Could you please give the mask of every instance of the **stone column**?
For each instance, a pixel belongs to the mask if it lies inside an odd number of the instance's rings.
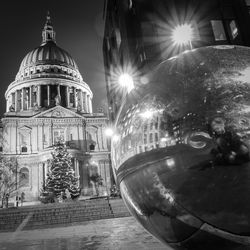
[[[77,109],[78,105],[78,92],[81,90],[77,89],[75,91],[75,106]]]
[[[57,93],[59,97],[61,97],[60,92],[60,85],[58,83],[57,88]]]
[[[37,88],[37,103],[38,107],[41,107],[41,85],[38,85]]]
[[[6,112],[9,112],[10,103],[9,105],[10,101],[9,103],[9,97],[8,95],[7,99]]]
[[[87,95],[86,98],[86,112],[89,113],[89,95]]]
[[[77,93],[76,95],[77,91],[75,87],[74,87],[73,91],[74,95],[74,108],[77,108]]]
[[[81,111],[83,111],[83,95],[82,90],[78,90],[80,91],[79,96],[80,94],[80,99]]]
[[[44,168],[44,172],[45,182],[46,180],[46,179],[48,171],[48,165],[46,161],[45,163],[43,163]]]
[[[16,90],[15,92],[15,112],[17,112],[17,108],[18,98],[17,99],[18,94]]]
[[[50,85],[47,85],[47,105],[50,106]]]
[[[74,157],[75,171],[75,176],[78,177],[79,177],[79,163],[77,159],[75,158]]]
[[[32,106],[32,86],[30,86],[29,89],[29,107],[31,110]]]
[[[25,102],[25,88],[22,88],[21,91],[21,110],[24,110]]]
[[[92,101],[89,95],[89,113],[92,113]]]
[[[83,112],[87,112],[86,109],[86,92],[82,92],[82,109],[85,111]]]
[[[67,97],[66,102],[67,102],[66,105],[68,109],[70,106],[70,95],[69,88],[67,85],[66,90],[66,95],[67,95],[66,99]]]

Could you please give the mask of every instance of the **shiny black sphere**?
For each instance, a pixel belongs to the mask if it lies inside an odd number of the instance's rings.
[[[250,163],[249,159],[250,127],[250,48],[235,46],[214,46],[197,49],[183,53],[162,63],[152,72],[148,76],[148,83],[138,83],[135,89],[127,95],[116,125],[116,136],[112,141],[112,160],[117,181],[119,183],[122,196],[129,210],[144,227],[155,236],[174,249],[209,250],[250,249]]]

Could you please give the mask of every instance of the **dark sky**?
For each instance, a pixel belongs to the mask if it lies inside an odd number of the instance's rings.
[[[15,78],[22,60],[27,53],[41,44],[42,34],[42,30],[45,23],[47,10],[49,10],[54,29],[56,32],[56,39],[58,46],[69,52],[76,62],[84,80],[90,87],[94,95],[93,100],[93,112],[96,112],[99,107],[103,107],[106,103],[106,90],[104,78],[102,51],[102,46],[103,28],[104,22],[102,17],[103,11],[104,0],[52,0],[48,1],[30,0],[9,0],[4,2],[4,7],[2,7],[0,16],[1,26],[0,47],[1,51],[0,70],[1,68],[0,79],[1,88],[0,99],[0,116],[2,116],[6,109],[6,103],[4,94],[8,86]]]

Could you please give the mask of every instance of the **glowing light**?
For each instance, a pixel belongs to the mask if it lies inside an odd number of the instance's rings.
[[[114,132],[111,128],[106,128],[105,133],[106,136],[111,137],[113,136]]]
[[[121,75],[120,76],[118,80],[119,83],[124,89],[125,87],[128,93],[132,90],[134,89],[134,82],[132,76],[128,75],[130,74],[125,73]]]
[[[152,118],[152,117],[154,113],[152,110],[147,110],[140,114],[141,117],[147,119]]]
[[[182,24],[184,25],[179,25],[175,28],[173,32],[172,39],[175,44],[182,45],[190,43],[191,45],[191,41],[193,37],[193,30],[191,25],[189,24]]]
[[[163,142],[167,142],[167,138],[161,138],[161,140],[159,141]]]
[[[172,158],[170,158],[166,160],[166,165],[167,163],[168,167],[172,168],[175,167],[175,160]]]

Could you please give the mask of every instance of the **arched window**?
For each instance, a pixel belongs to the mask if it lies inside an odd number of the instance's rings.
[[[21,151],[22,152],[27,152],[28,150],[26,146],[22,146]]]
[[[95,149],[95,145],[94,144],[90,144],[89,149],[92,151],[96,150]]]
[[[29,169],[25,167],[24,167],[20,169],[19,176],[19,183],[20,187],[25,187],[29,186]]]

